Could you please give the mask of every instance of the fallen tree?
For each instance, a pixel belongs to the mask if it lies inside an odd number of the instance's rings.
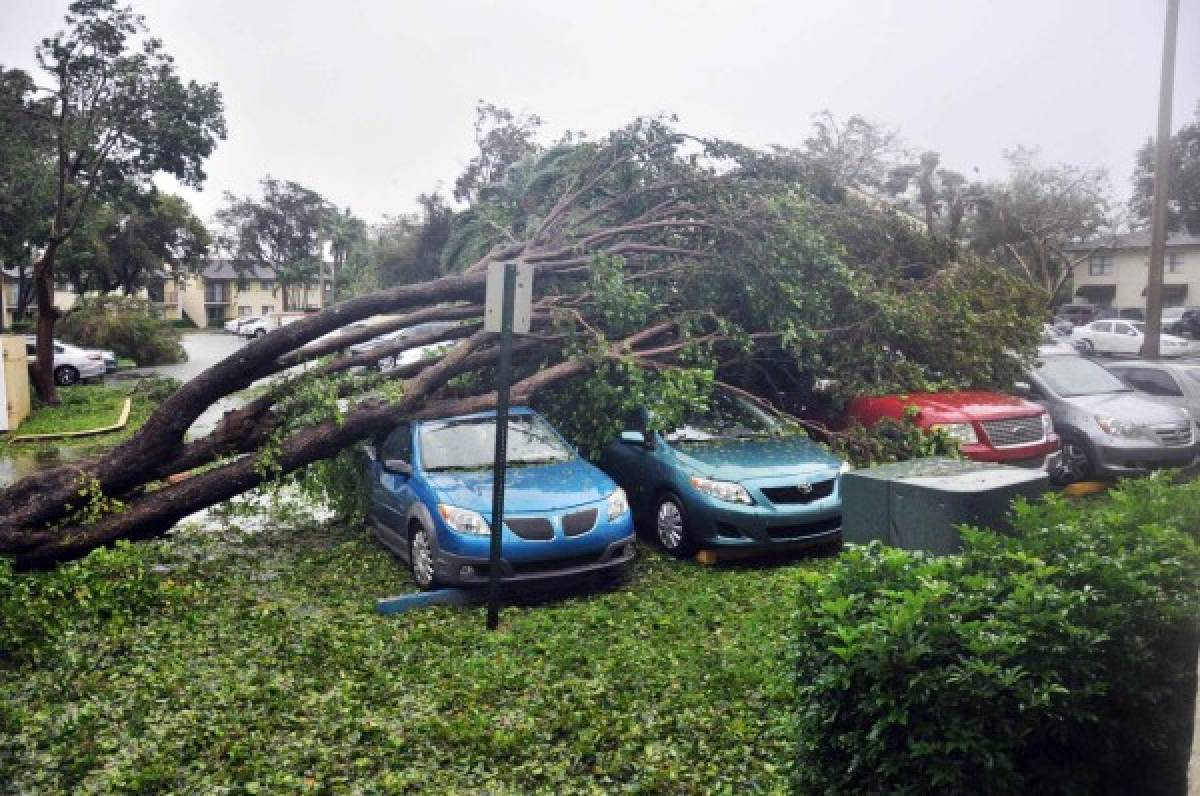
[[[876,251],[869,270],[851,267],[849,251],[871,251],[871,244],[839,237],[807,189],[802,168],[724,142],[696,140],[657,120],[639,120],[598,142],[572,143],[540,152],[509,170],[508,183],[486,191],[458,220],[454,252],[481,252],[460,271],[344,301],[256,340],[183,386],[163,404],[133,437],[98,460],[40,472],[0,492],[0,552],[25,568],[51,565],[120,539],[153,539],[188,514],[297,473],[407,419],[490,409],[496,401],[489,372],[499,357],[496,337],[480,329],[487,266],[492,262],[519,261],[534,267],[537,298],[534,332],[518,345],[514,401],[528,403],[573,381],[591,405],[608,399],[610,417],[638,395],[611,398],[609,387],[633,373],[661,374],[659,399],[685,406],[719,368],[748,385],[841,366],[853,373],[846,385],[929,382],[928,376],[984,382],[1004,376],[1004,367],[988,372],[989,353],[1029,346],[1036,338],[1020,304],[993,306],[977,295],[962,305],[986,320],[941,355],[926,330],[907,332],[918,359],[877,343],[901,338],[896,325],[928,309],[971,271],[949,258],[926,264],[918,280],[903,268],[886,268],[898,256]],[[199,439],[187,440],[188,429],[210,406],[268,378],[264,390]],[[434,320],[456,321],[456,325],[339,358],[337,352],[386,331]],[[443,353],[389,371],[360,370],[434,341],[451,344]],[[378,314],[393,316],[386,324],[330,334]],[[872,239],[895,239],[890,228]]]

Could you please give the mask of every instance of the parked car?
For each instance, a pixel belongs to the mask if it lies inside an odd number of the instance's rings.
[[[118,360],[114,351],[103,349],[82,349],[89,353],[96,353],[100,355],[105,366],[105,374],[115,372],[118,368]]]
[[[1189,307],[1175,307],[1165,308],[1162,313],[1162,331],[1183,337],[1190,337],[1194,339],[1200,339],[1200,307],[1191,306]]]
[[[1104,307],[1099,310],[1092,320],[1111,320],[1118,319],[1122,320],[1145,321],[1145,309],[1140,307]]]
[[[1135,392],[1116,376],[1092,360],[1076,356],[1052,356],[1044,359],[1030,374],[1030,384],[1017,386],[1050,412],[1063,444],[1059,465],[1051,471],[1052,478],[1059,483],[1069,483],[1095,477],[1113,477],[1146,473],[1154,468],[1186,465],[1195,460],[1200,448],[1194,423],[1186,411],[1154,402]]]
[[[255,318],[248,322],[240,324],[237,328],[237,332],[240,336],[257,338],[263,336],[269,332],[307,316],[310,313],[302,312],[285,312],[281,313],[272,313]]]
[[[1094,320],[1097,314],[1102,308],[1092,304],[1083,303],[1081,304],[1069,304],[1061,305],[1056,311],[1057,316],[1068,320],[1075,325],[1085,324]]]
[[[458,321],[432,321],[389,332],[350,347],[348,353],[355,354],[366,353],[406,338],[411,338],[442,331],[459,325]],[[380,368],[387,369],[417,362],[430,353],[439,353],[449,347],[450,343],[434,343],[407,350],[398,355],[387,358],[379,363]]]
[[[1044,324],[1038,349],[1038,356],[1045,356],[1059,354],[1078,354],[1077,350],[1070,341],[1069,335],[1063,335],[1052,324]]]
[[[1052,319],[1051,325],[1059,335],[1069,336],[1076,324],[1067,318],[1057,316]]]
[[[801,434],[785,434],[785,426],[776,416],[729,391],[715,392],[706,411],[694,413],[674,428],[658,428],[645,410],[634,424],[603,449],[599,466],[627,491],[635,515],[653,526],[658,543],[670,554],[685,558],[701,546],[745,549],[825,545],[840,542],[841,518],[840,477],[850,466]]]
[[[902,395],[864,396],[853,399],[847,407],[846,417],[869,427],[885,418],[900,420],[909,416],[920,428],[941,430],[957,440],[963,455],[972,460],[1049,469],[1056,465],[1060,442],[1047,411],[1040,405],[1021,398],[985,391],[948,391],[936,393],[914,393]]]
[[[1156,402],[1187,409],[1194,420],[1200,417],[1200,364],[1156,362],[1134,360],[1111,363],[1107,368],[1140,394]]]
[[[263,316],[255,316],[242,316],[234,318],[225,322],[223,326],[226,331],[231,333],[238,334],[242,325],[255,323],[261,320]]]
[[[1106,320],[1093,322],[1073,330],[1072,339],[1078,349],[1085,354],[1130,354],[1141,355],[1145,340],[1143,323],[1135,321]],[[1190,345],[1188,341],[1168,334],[1161,334],[1160,339],[1160,352],[1163,357],[1180,356],[1188,352]]]
[[[55,383],[60,386],[70,386],[87,379],[102,377],[107,371],[104,354],[100,352],[87,350],[56,340],[52,342],[54,347],[53,374]],[[32,336],[25,337],[28,362],[33,365],[36,361],[36,338]],[[115,355],[113,361],[115,370]]]
[[[496,415],[493,411],[441,419],[405,422],[367,448],[365,477],[370,485],[369,521],[378,539],[410,565],[417,586],[428,590],[441,584],[476,585],[488,580]],[[634,530],[626,496],[613,480],[578,455],[547,420],[529,408],[515,408],[509,418],[502,571],[504,581],[519,582],[617,570],[630,562],[635,554]]]

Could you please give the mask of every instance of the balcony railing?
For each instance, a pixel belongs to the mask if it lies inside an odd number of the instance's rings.
[[[220,304],[228,304],[232,296],[231,291],[224,285],[220,286],[220,289],[214,289],[214,285],[207,285],[205,288],[205,303],[213,305]]]

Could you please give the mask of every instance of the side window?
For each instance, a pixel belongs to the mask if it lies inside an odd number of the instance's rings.
[[[36,356],[36,344],[27,343],[26,346],[28,356]]]
[[[403,424],[392,431],[385,439],[380,448],[380,460],[399,459],[411,463],[412,459],[411,428],[408,424]]]
[[[1182,396],[1182,392],[1178,385],[1170,374],[1160,369],[1143,368],[1128,370],[1125,377],[1127,382],[1136,389],[1152,395],[1161,396]]]
[[[1115,323],[1112,330],[1114,334],[1125,335],[1129,335],[1132,330],[1132,327],[1125,323]]]
[[[1112,331],[1112,322],[1096,322],[1096,323],[1091,324],[1093,331],[1100,333],[1108,333]]]

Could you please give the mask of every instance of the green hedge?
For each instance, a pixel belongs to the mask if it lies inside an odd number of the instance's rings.
[[[1182,793],[1195,685],[1200,554],[1200,481],[1178,486],[1160,477],[1126,483],[1106,496],[1076,503],[1054,496],[1037,505],[1018,505],[1011,537],[980,530],[965,531],[963,555],[941,558],[880,547],[850,548],[827,574],[810,576],[803,587],[798,639],[798,788],[816,793]]]
[[[83,297],[77,307],[65,314],[56,326],[56,334],[67,342],[90,348],[112,349],[120,358],[132,359],[140,366],[176,363],[186,361],[187,355],[181,344],[180,332],[171,323],[159,317],[153,305],[142,299],[120,296]]]

